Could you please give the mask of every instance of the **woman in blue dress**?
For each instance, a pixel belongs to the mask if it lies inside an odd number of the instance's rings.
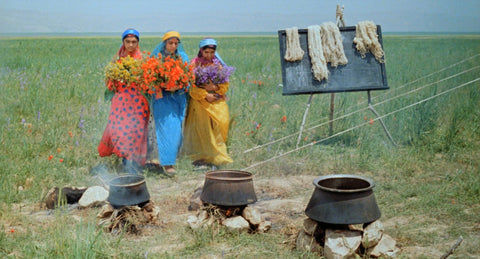
[[[182,124],[185,117],[187,102],[187,93],[184,88],[174,89],[166,90],[162,88],[162,96],[154,94],[152,99],[153,103],[152,105],[155,124],[159,157],[160,162],[167,174],[174,174],[176,171],[174,167],[177,155],[182,144]],[[167,56],[177,59],[181,58],[183,62],[189,62],[189,59],[180,40],[180,33],[176,31],[168,31],[163,37],[161,43],[156,46],[151,55],[156,57],[160,52],[163,59]]]

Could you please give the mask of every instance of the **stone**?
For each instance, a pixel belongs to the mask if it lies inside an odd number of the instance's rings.
[[[242,213],[242,216],[252,225],[256,227],[262,222],[262,218],[261,214],[258,209],[253,208],[253,207],[248,206],[246,207],[245,207]]]
[[[345,230],[338,230],[326,229],[325,237],[324,254],[325,258],[330,259],[339,259],[356,258],[358,255],[355,253],[361,244],[362,238],[361,232],[357,231]]]
[[[188,217],[187,222],[192,229],[197,229],[206,224],[209,224],[209,218],[213,218],[214,217],[209,217],[208,212],[203,210],[196,215],[198,216],[193,216],[193,215]]]
[[[101,211],[97,214],[97,218],[98,218],[102,219],[111,217],[112,213],[113,215],[114,210],[113,206],[110,205],[112,204],[106,203],[108,204],[104,204],[100,210]]]
[[[83,187],[64,187],[60,190],[57,186],[50,189],[45,198],[45,205],[47,209],[53,209],[60,204],[71,204],[78,203],[80,198],[81,198],[87,188]]]
[[[206,222],[208,220],[209,216],[208,212],[204,210],[203,210],[199,212],[198,217],[198,221],[202,223]]]
[[[266,220],[264,221],[263,221],[258,225],[257,230],[259,232],[264,233],[268,231],[268,229],[269,231],[272,225],[272,222],[267,220]]]
[[[188,207],[189,212],[190,211],[194,211],[200,209],[203,205],[203,201],[201,201],[200,197],[202,192],[202,188],[197,188],[194,192],[190,199],[190,203]]]
[[[188,216],[187,220],[187,224],[188,224],[190,228],[195,229],[197,229],[201,226],[198,223],[198,218],[196,216],[192,215],[191,215],[189,216]]]
[[[59,188],[57,187],[52,187],[48,192],[45,198],[45,204],[46,208],[50,209],[54,209],[58,201],[57,202],[58,198]]]
[[[250,225],[248,221],[241,216],[234,216],[236,217],[226,218],[226,219],[222,221],[222,225],[224,225],[228,229],[232,231],[238,231],[242,232],[243,231],[247,231],[250,229]]]
[[[363,234],[362,242],[362,246],[365,248],[369,248],[374,246],[378,244],[382,237],[384,230],[383,224],[378,220],[371,223],[367,226],[365,228]]]
[[[296,249],[300,251],[313,252],[322,252],[323,249],[319,243],[317,243],[314,236],[310,235],[303,230],[301,230],[298,235],[297,237],[296,244]]]
[[[303,222],[303,229],[307,235],[314,236],[315,231],[318,225],[319,224],[315,221],[309,218],[305,218]]]
[[[369,255],[373,257],[379,257],[383,256],[394,257],[400,252],[400,249],[396,246],[396,242],[393,238],[386,234],[383,234],[382,238],[376,246],[368,250]]]
[[[104,187],[100,186],[94,186],[87,188],[79,200],[78,203],[81,207],[92,207],[103,204],[105,203],[108,197],[109,193]]]
[[[363,224],[350,224],[352,225],[348,225],[348,229],[350,230],[363,232],[364,228],[363,229]]]
[[[147,222],[152,223],[150,224],[157,223],[159,220],[160,208],[152,201],[150,201],[144,205],[141,209],[142,209],[143,214],[147,220]]]

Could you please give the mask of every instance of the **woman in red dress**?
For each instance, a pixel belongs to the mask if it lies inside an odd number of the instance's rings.
[[[147,152],[147,136],[149,113],[149,107],[147,99],[134,87],[130,84],[126,84],[116,81],[108,81],[107,84],[114,84],[116,89],[113,97],[107,125],[102,138],[98,147],[100,157],[109,156],[113,154],[123,158],[123,163],[126,168],[127,173],[138,173],[138,165],[144,166]],[[141,59],[142,55],[139,48],[139,32],[133,29],[127,29],[122,35],[122,39],[123,43],[115,58],[118,59],[129,56],[137,59]]]

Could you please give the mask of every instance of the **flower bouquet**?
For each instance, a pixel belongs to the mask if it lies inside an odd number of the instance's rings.
[[[198,86],[205,85],[210,81],[214,84],[219,84],[223,83],[228,82],[231,74],[235,71],[234,67],[227,66],[223,66],[219,61],[215,59],[212,65],[202,66],[198,66],[193,70],[195,74],[196,84]]]
[[[106,66],[104,70],[105,76],[105,81],[107,82],[107,86],[110,91],[115,92],[117,89],[118,85],[135,83],[136,79],[136,72],[140,66],[140,61],[134,58],[127,56],[128,57],[123,57],[115,61],[111,62]]]
[[[170,56],[164,57],[166,58],[162,61],[161,53],[156,56],[150,57],[143,60],[138,73],[139,87],[141,91],[150,94],[157,93],[157,95],[160,99],[162,93],[162,89],[169,91],[174,91],[180,89],[187,89],[188,86],[194,82],[195,78],[190,66],[189,66],[187,62],[183,62],[181,58],[175,59]]]

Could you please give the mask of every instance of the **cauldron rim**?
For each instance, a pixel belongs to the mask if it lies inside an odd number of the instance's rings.
[[[253,174],[249,172],[238,170],[216,170],[212,171],[208,171],[205,175],[205,178],[216,180],[233,181],[239,181],[252,180],[253,178]],[[239,175],[243,175],[244,176],[236,177],[223,177],[218,175],[225,173],[234,173]]]
[[[129,187],[139,185],[144,183],[145,181],[145,177],[141,175],[122,174],[115,177],[110,180],[109,183],[110,186],[121,187]],[[121,184],[113,183],[117,180],[121,179],[124,178],[136,178],[139,180],[137,181],[125,184]]]
[[[343,193],[355,193],[367,191],[371,190],[375,187],[375,183],[370,179],[362,176],[350,174],[335,174],[333,175],[327,175],[318,177],[313,180],[313,183],[315,187],[321,189],[325,191]],[[324,186],[320,185],[320,182],[323,181],[333,179],[339,179],[341,178],[347,178],[365,181],[366,182],[368,183],[368,186],[363,188],[349,189],[341,189],[331,188]]]

